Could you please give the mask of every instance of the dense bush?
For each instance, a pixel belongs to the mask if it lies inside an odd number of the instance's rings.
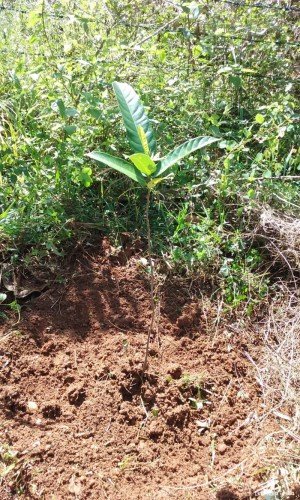
[[[139,189],[89,160],[84,154],[96,148],[123,156],[130,154],[111,87],[112,80],[127,81],[133,85],[153,114],[153,125],[160,137],[162,150],[172,150],[174,145],[197,135],[213,135],[221,138],[220,149],[208,150],[205,154],[197,153],[180,164],[175,180],[161,188],[152,208],[155,251],[181,269],[209,274],[227,302],[234,305],[264,296],[267,289],[267,276],[261,277],[263,254],[251,244],[248,236],[254,226],[257,212],[262,204],[268,204],[292,215],[299,207],[299,182],[295,176],[300,175],[299,156],[296,145],[298,120],[296,75],[296,12],[283,9],[289,2],[280,2],[281,8],[251,8],[224,1],[176,2],[117,1],[8,1],[1,10],[0,75],[0,233],[5,259],[17,259],[26,253],[28,266],[32,258],[63,253],[65,244],[73,235],[79,223],[92,223],[116,240],[121,231],[145,231],[143,212],[144,196]]]

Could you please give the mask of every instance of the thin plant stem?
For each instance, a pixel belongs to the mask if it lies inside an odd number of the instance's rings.
[[[146,348],[145,357],[143,367],[143,372],[146,370],[147,366],[148,355],[149,349],[150,340],[153,333],[153,329],[155,316],[155,312],[154,289],[154,267],[152,257],[152,247],[151,232],[149,216],[149,211],[151,200],[151,191],[148,189],[147,193],[145,215],[147,227],[147,236],[148,256],[150,263],[150,286],[151,314],[151,318],[149,327],[148,332]]]

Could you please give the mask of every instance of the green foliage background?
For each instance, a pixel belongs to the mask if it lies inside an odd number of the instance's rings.
[[[198,2],[109,0],[47,1],[5,1],[0,11],[2,37],[0,43],[0,236],[4,259],[16,261],[25,256],[27,265],[34,259],[43,259],[54,253],[61,255],[80,223],[92,223],[116,241],[122,231],[144,231],[144,193],[130,182],[90,161],[85,154],[95,148],[126,157],[130,152],[111,86],[112,80],[126,81],[136,89],[148,110],[164,152],[171,150],[175,145],[197,135],[213,135],[221,138],[220,148],[209,148],[205,154],[196,153],[180,165],[175,180],[159,189],[152,210],[155,251],[173,266],[184,271],[196,270],[206,276],[210,276],[227,303],[233,305],[262,298],[267,290],[267,274],[262,275],[263,252],[249,243],[248,237],[263,203],[296,216],[299,210],[299,181],[285,177],[300,175],[299,156],[297,145],[299,116],[297,70],[299,11],[283,9],[294,2],[265,3],[269,8],[255,8],[252,3],[202,0]]]

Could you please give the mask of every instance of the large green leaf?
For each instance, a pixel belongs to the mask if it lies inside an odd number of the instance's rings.
[[[143,142],[141,138],[139,126],[141,127],[145,133],[151,154],[154,155],[156,151],[156,143],[150,122],[147,116],[139,97],[131,86],[126,83],[113,82],[113,86],[126,129],[130,145],[135,152],[145,153]]]
[[[138,170],[144,174],[148,176],[149,176],[156,171],[156,165],[152,159],[151,158],[151,157],[146,154],[142,153],[135,153],[129,157],[130,159]]]
[[[146,186],[146,180],[135,166],[126,161],[122,159],[108,154],[100,151],[94,151],[86,155],[91,158],[112,168],[124,174],[130,178],[134,180],[143,186]]]
[[[187,141],[181,145],[176,148],[166,156],[160,160],[159,166],[154,176],[154,177],[158,177],[164,172],[183,158],[189,155],[193,152],[197,150],[205,147],[220,140],[221,139],[213,137],[207,136],[202,136]]]
[[[4,219],[8,216],[10,211],[14,204],[14,202],[12,202],[4,212],[0,213],[0,221]]]

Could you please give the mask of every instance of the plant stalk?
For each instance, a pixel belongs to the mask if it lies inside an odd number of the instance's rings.
[[[154,322],[155,316],[155,312],[154,289],[154,267],[152,257],[152,244],[150,223],[149,216],[149,211],[151,200],[151,192],[148,188],[146,202],[145,215],[147,227],[147,238],[148,256],[150,263],[150,290],[151,312],[151,318],[149,327],[148,332],[146,348],[145,357],[143,367],[143,372],[146,370],[147,366],[149,347],[150,341],[153,331]]]

